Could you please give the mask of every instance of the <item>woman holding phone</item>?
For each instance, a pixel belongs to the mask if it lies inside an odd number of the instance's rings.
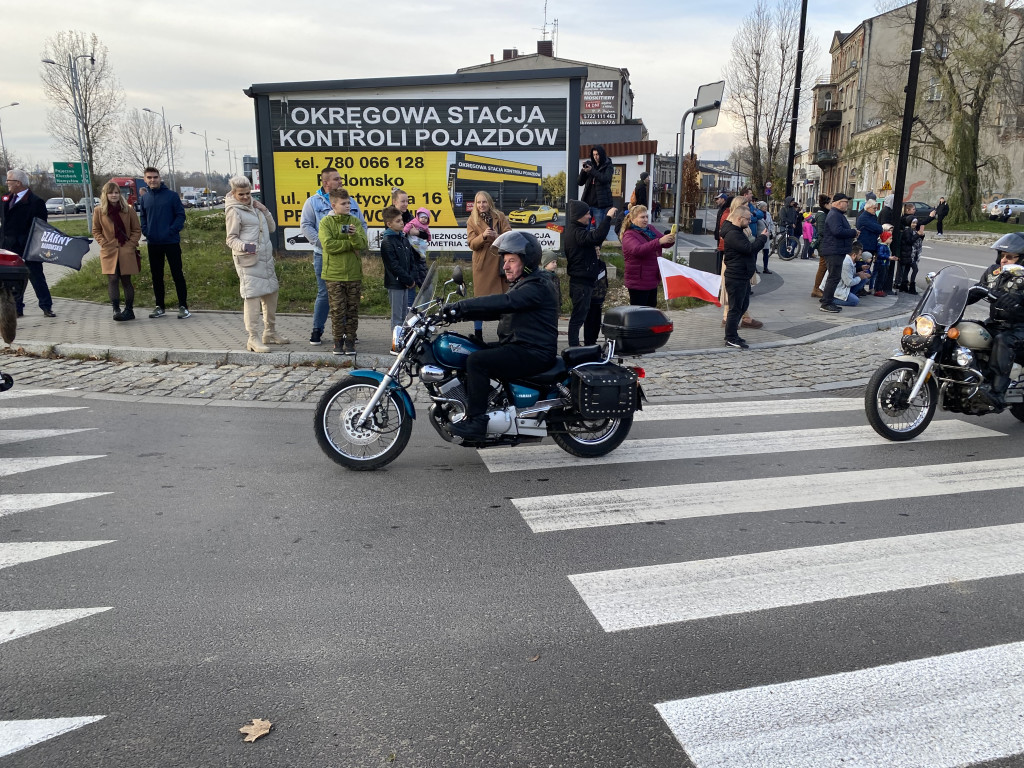
[[[286,344],[290,341],[278,335],[275,329],[279,284],[276,274],[273,248],[269,235],[277,228],[270,212],[261,202],[252,200],[251,184],[246,177],[238,176],[230,180],[231,190],[225,199],[226,242],[231,249],[235,268],[240,280],[240,294],[244,301],[244,322],[248,335],[247,350],[264,354],[270,351],[268,344]],[[258,327],[258,319],[262,308],[264,330],[261,337]]]

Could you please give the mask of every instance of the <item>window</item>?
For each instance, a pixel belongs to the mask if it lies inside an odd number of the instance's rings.
[[[944,60],[949,56],[949,37],[948,33],[942,33],[938,35],[935,44],[935,54],[939,59]]]
[[[824,110],[831,110],[832,106],[832,92],[826,92],[824,96]]]
[[[929,79],[929,83],[925,91],[925,100],[931,102],[936,102],[941,101],[941,90],[940,90],[938,78],[933,77]]]

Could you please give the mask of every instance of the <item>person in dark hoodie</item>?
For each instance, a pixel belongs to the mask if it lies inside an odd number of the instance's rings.
[[[490,379],[520,378],[542,373],[555,365],[557,359],[558,299],[554,282],[541,268],[542,249],[533,235],[520,231],[511,231],[499,236],[493,244],[502,258],[503,270],[510,287],[506,293],[466,299],[455,303],[445,309],[445,316],[451,320],[499,320],[497,329],[499,342],[471,353],[466,362],[467,411],[464,419],[450,426],[452,433],[463,438],[463,446],[472,447],[485,439],[488,419],[486,410]]]
[[[743,349],[747,349],[749,345],[738,334],[740,322],[749,305],[750,291],[750,280],[756,270],[757,255],[767,240],[767,235],[763,234],[753,238],[750,228],[751,213],[746,206],[741,205],[734,209],[721,226],[721,235],[724,242],[724,284],[729,303],[729,308],[726,320],[725,342],[727,346]]]
[[[618,212],[616,208],[610,208],[599,225],[591,227],[591,209],[586,201],[569,201],[568,206],[567,222],[563,237],[563,247],[567,261],[567,273],[569,277],[569,293],[572,306],[568,329],[568,342],[570,347],[580,346],[580,330],[586,325],[593,327],[593,320],[590,316],[594,309],[592,301],[595,288],[601,268],[599,249],[607,236],[613,220]],[[600,305],[596,305],[596,312],[600,315]]]
[[[584,188],[579,199],[587,204],[595,226],[599,226],[607,211],[613,204],[611,185],[614,171],[612,163],[602,145],[595,145],[591,151],[591,157],[584,161],[579,176],[577,184]]]

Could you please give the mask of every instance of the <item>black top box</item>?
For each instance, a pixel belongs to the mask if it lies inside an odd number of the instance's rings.
[[[604,314],[602,330],[606,338],[616,342],[616,352],[625,355],[639,355],[652,353],[666,344],[673,330],[673,323],[665,313],[655,308],[643,306],[623,306],[610,309]]]

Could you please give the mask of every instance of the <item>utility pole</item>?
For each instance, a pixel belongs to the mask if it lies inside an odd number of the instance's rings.
[[[156,113],[153,109],[143,107],[143,111],[154,114],[160,114],[162,121],[165,146],[165,153],[171,190],[175,192],[175,184],[172,155],[171,146],[171,134],[166,122],[164,107],[161,107],[160,113]]]
[[[785,192],[786,197],[793,196],[793,180],[798,117],[801,92],[803,56],[804,52],[807,9],[807,0],[802,0],[799,33],[793,101]]]
[[[226,143],[227,147],[229,164],[229,176],[232,177],[234,176],[231,148],[230,141],[220,138],[215,139],[220,142]]]
[[[208,145],[207,134],[205,128],[202,134],[191,130],[190,133],[197,136],[201,136],[204,138],[205,156],[205,165],[206,187],[208,191],[210,188],[210,164],[209,160],[210,152]]]

